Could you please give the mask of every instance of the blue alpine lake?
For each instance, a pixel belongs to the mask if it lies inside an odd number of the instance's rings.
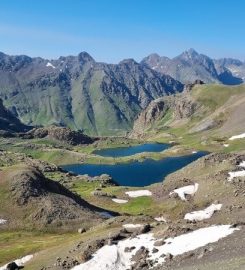
[[[62,166],[63,169],[80,175],[87,174],[90,176],[98,176],[102,174],[109,174],[114,180],[118,185],[125,186],[136,186],[141,187],[149,185],[154,183],[161,182],[167,175],[176,171],[182,168],[190,163],[207,154],[207,152],[198,152],[190,155],[186,155],[177,157],[170,157],[164,158],[160,160],[147,159],[142,162],[135,161],[128,163],[122,163],[113,165],[101,164],[80,164],[68,165]]]
[[[113,148],[109,148],[96,150],[92,153],[94,154],[106,157],[122,157],[129,156],[140,153],[145,152],[160,152],[167,149],[171,147],[171,145],[170,144],[156,143],[147,143],[138,145],[133,146],[123,147]]]

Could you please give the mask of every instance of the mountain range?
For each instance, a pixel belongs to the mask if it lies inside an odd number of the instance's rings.
[[[111,64],[96,62],[88,53],[83,52],[76,56],[61,57],[55,60],[49,60],[38,57],[32,58],[24,55],[12,56],[0,53],[0,95],[6,112],[16,119],[29,126],[44,126],[55,125],[68,127],[74,130],[79,130],[88,135],[98,136],[119,135],[124,135],[131,130],[138,115],[148,106],[150,102],[158,98],[178,93],[184,89],[184,85],[199,79],[206,83],[214,83],[231,85],[242,84],[245,80],[245,62],[229,58],[215,60],[196,52],[193,48],[172,59],[153,54],[145,58],[139,63],[130,58],[115,64]],[[6,121],[0,127],[6,130]]]
[[[156,54],[152,54],[148,56],[141,61],[141,64],[148,66],[153,69],[163,74],[167,74],[179,81],[185,84],[188,83],[192,83],[193,81],[198,79],[203,81],[206,83],[220,83],[228,85],[235,85],[243,83],[245,80],[245,62],[235,59],[229,58],[225,58],[216,60],[209,57],[203,54],[200,54],[193,49],[190,49],[177,56],[171,59],[167,57]]]
[[[76,130],[81,130],[85,133],[91,135],[123,135],[132,128],[134,120],[140,111],[145,108],[153,100],[164,95],[169,95],[183,90],[183,85],[168,75],[162,74],[144,65],[139,64],[132,59],[125,60],[116,65],[96,62],[89,54],[83,52],[76,56],[61,57],[56,60],[48,60],[40,58],[32,58],[24,55],[18,56],[11,56],[1,53],[0,56],[0,97],[7,108],[24,123],[30,125],[50,125],[54,124],[62,126],[66,126]]]

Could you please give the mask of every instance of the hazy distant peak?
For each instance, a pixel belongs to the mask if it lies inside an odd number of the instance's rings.
[[[191,48],[186,51],[186,52],[190,54],[191,55],[198,55],[199,54],[195,49]]]
[[[183,83],[187,83],[192,82],[196,80],[201,80],[207,83],[222,83],[226,84],[231,85],[239,84],[245,81],[245,64],[241,61],[236,59],[228,58],[219,59],[215,60],[203,54],[198,53],[194,48],[190,48],[174,58],[170,59],[164,56],[160,56],[154,53],[144,58],[141,63],[163,74],[166,74]]]
[[[183,52],[183,53],[176,57],[177,58],[183,58],[187,60],[191,60],[199,57],[200,56],[201,56],[198,52],[191,48],[190,49]]]
[[[244,64],[245,63],[240,60],[232,58],[221,58],[216,60],[215,61],[222,65],[235,65],[240,66]]]

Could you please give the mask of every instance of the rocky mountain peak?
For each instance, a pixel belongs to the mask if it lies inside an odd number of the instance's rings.
[[[241,84],[245,79],[245,65],[242,61],[234,59],[227,58],[216,60],[211,58],[206,55],[199,53],[194,49],[190,48],[179,55],[171,59],[163,56],[158,56],[157,54],[153,54],[143,59],[141,63],[163,74],[168,75],[181,82],[185,84],[191,83],[196,80],[201,80],[206,83],[221,83],[229,85],[234,85]]]
[[[191,48],[186,51],[189,55],[199,55],[199,54],[195,49]]]
[[[81,63],[88,62],[95,62],[95,60],[86,52],[84,51],[78,54],[78,56],[79,62],[83,62]]]
[[[202,54],[200,54],[196,51],[194,49],[190,48],[189,50],[185,51],[174,59],[179,59],[187,61],[203,61],[204,58],[208,58],[208,57]]]
[[[160,55],[156,53],[153,53],[148,56],[147,57],[148,60],[151,61],[157,61],[162,57]]]
[[[132,58],[128,58],[130,59],[125,59],[119,62],[119,65],[138,65],[138,63]]]

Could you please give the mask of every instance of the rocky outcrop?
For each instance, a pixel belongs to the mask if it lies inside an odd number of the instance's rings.
[[[197,80],[199,79],[195,80],[193,83],[186,84],[184,87],[184,91],[191,91],[192,90],[194,86],[199,85],[201,85],[206,84],[201,80]]]
[[[159,119],[163,117],[165,113],[169,108],[169,106],[166,101],[167,100],[162,99],[159,99],[152,101],[147,108],[140,113],[134,124],[133,131],[131,134],[132,137],[136,137],[141,134],[142,134],[155,122]]]
[[[179,120],[187,118],[194,114],[194,113],[200,105],[195,101],[193,99],[189,93],[186,91],[178,95],[174,96],[165,97],[152,101],[146,109],[142,111],[136,120],[134,124],[133,130],[130,136],[135,137],[142,136],[149,129],[153,128],[155,123],[157,127],[165,123],[158,123],[165,117],[166,113],[170,113],[171,121],[175,120]]]
[[[41,128],[37,128],[33,129],[27,133],[23,134],[22,133],[22,137],[27,139],[36,138],[47,138],[55,140],[62,142],[65,142],[72,145],[85,144],[90,144],[97,140],[85,135],[80,131],[74,131],[68,128],[63,127],[49,126],[51,127]]]
[[[189,118],[195,111],[198,105],[189,95],[184,95],[174,100],[173,101],[172,105],[173,115],[176,120],[182,119],[185,118]]]
[[[83,175],[78,175],[77,174],[76,179],[79,181],[94,182],[98,182],[102,185],[106,185],[104,186],[111,185],[116,185],[116,183],[110,175],[106,174],[102,174],[98,176],[93,176],[95,177],[90,176],[87,174]]]

